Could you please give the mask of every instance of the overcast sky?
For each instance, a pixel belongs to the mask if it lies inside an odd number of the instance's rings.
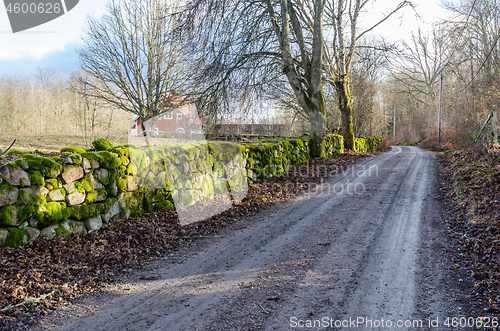
[[[80,46],[87,15],[100,17],[107,0],[80,0],[77,6],[63,16],[40,26],[21,32],[12,34],[5,7],[0,5],[0,75],[25,76],[36,73],[38,67],[71,70],[78,70],[78,56],[74,50]],[[416,9],[421,19],[416,17],[413,10],[408,9],[398,14],[375,31],[392,41],[407,37],[419,25],[428,25],[447,13],[436,2],[440,0],[418,0]],[[388,12],[398,4],[399,0],[377,0],[367,8],[370,10],[369,17],[374,20],[381,15]]]

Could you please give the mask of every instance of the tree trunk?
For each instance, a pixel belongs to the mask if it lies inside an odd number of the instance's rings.
[[[154,137],[156,132],[156,122],[158,118],[158,116],[154,116],[150,118],[150,122],[149,133],[151,137]]]
[[[147,129],[145,125],[145,120],[141,117],[140,121],[141,123],[140,122],[143,137],[145,137],[145,139],[148,135]]]
[[[351,97],[348,84],[348,80],[342,79],[336,82],[336,88],[338,93],[339,99],[339,106],[341,111],[342,117],[342,132],[344,139],[344,148],[347,149],[354,150],[354,137],[352,115],[352,110]]]
[[[318,112],[314,112],[309,115],[311,126],[310,130],[309,153],[311,157],[320,157],[324,156],[324,145],[323,147],[324,139],[324,115]]]

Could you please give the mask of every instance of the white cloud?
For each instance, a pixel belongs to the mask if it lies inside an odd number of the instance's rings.
[[[12,59],[28,57],[33,57],[40,58],[48,53],[58,50],[63,50],[66,45],[78,41],[81,37],[83,29],[85,25],[87,15],[100,16],[107,0],[81,0],[76,7],[64,15],[52,21],[34,28],[21,32],[12,34],[9,22],[5,7],[0,5],[0,59]]]

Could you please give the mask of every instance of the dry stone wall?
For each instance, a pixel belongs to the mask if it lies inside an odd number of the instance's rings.
[[[216,195],[226,193],[229,186],[234,192],[243,192],[240,197],[235,197],[236,201],[244,199],[246,184],[284,173],[293,164],[304,162],[309,158],[308,139],[298,139],[287,141],[261,142],[246,144],[218,142],[164,145],[147,148],[137,148],[131,145],[114,147],[101,139],[93,144],[99,151],[91,152],[76,148],[64,148],[57,156],[44,156],[18,152],[19,158],[0,167],[0,246],[15,247],[26,244],[40,236],[50,239],[60,235],[81,234],[99,229],[102,225],[115,219],[140,216],[160,209],[173,208],[174,202],[179,212],[199,202],[207,202],[207,207]],[[325,138],[325,156],[343,153],[343,138],[336,134]],[[363,140],[359,145],[368,150],[375,150],[381,143],[381,139]]]

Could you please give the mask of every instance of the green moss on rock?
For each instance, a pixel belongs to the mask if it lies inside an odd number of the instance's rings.
[[[174,207],[173,203],[170,201],[163,201],[165,202],[156,203],[151,206],[152,211],[156,211],[165,209],[169,209]]]
[[[40,236],[50,240],[56,237],[64,235],[64,236],[68,236],[72,234],[84,234],[87,232],[85,228],[85,224],[82,222],[71,220],[67,220],[59,224],[49,226],[45,228],[40,232]]]
[[[47,157],[38,156],[34,155],[27,154],[24,156],[28,162],[29,168],[32,170],[36,170],[42,173],[44,177],[49,178],[57,178],[62,170],[62,165]]]
[[[6,228],[4,229],[0,229],[0,246],[15,248],[17,247],[26,245],[28,242],[28,238],[24,231],[20,230],[16,228]]]
[[[23,155],[27,153],[16,149],[10,149],[7,153],[6,155],[8,156],[11,155]]]
[[[46,197],[48,192],[49,192],[45,187],[41,186],[30,186],[32,187],[23,188],[19,190],[19,196],[17,204],[23,204],[32,203],[38,205],[42,205],[46,203]]]
[[[57,237],[61,236],[61,235],[69,233],[68,232],[68,231],[65,226],[61,224],[62,225],[60,225],[54,229],[56,236]]]
[[[48,179],[46,180],[45,181],[45,187],[50,191],[57,189],[61,183],[56,179]]]
[[[91,174],[87,174],[86,176],[79,181],[79,183],[86,193],[87,192],[94,192],[93,181],[93,177]]]
[[[92,144],[97,151],[102,151],[109,150],[113,149],[113,145],[109,143],[106,139],[101,138],[93,141]]]
[[[115,169],[119,167],[122,163],[121,159],[115,154],[105,151],[99,151],[101,152],[96,152],[95,155],[96,155],[102,159],[101,166],[108,169]]]
[[[31,216],[34,210],[32,203],[25,205],[10,205],[0,208],[0,226],[19,226],[24,221]]]
[[[9,205],[6,206],[1,208],[0,211],[0,225],[5,226],[11,226],[16,224],[12,224],[13,217],[16,217],[15,210],[14,211],[15,206]]]
[[[91,163],[97,162],[98,164],[102,164],[104,161],[102,157],[98,154],[93,152],[87,152],[85,153],[81,153],[80,155],[90,161],[91,161]]]
[[[119,166],[117,169],[119,176],[126,176],[127,174],[127,167],[122,165],[123,166]]]
[[[9,163],[5,163],[2,168],[4,167],[8,169],[10,171],[8,172],[13,172],[15,169],[19,167],[15,162],[7,162]]]
[[[121,159],[121,163],[124,165],[128,165],[130,162],[130,149],[127,147],[123,146],[119,146],[112,149],[112,152],[117,154],[120,159]]]
[[[39,171],[34,170],[29,172],[28,173],[31,184],[32,185],[43,186],[45,185],[45,181],[43,176],[41,172]]]
[[[23,157],[24,158],[20,158],[14,161],[14,163],[22,169],[24,170],[28,170],[29,169],[29,165],[27,160]]]
[[[75,147],[65,147],[60,150],[61,153],[69,152],[70,153],[77,153],[82,154],[80,153],[85,153],[85,150],[81,148]]]
[[[85,199],[85,203],[87,203],[87,204],[96,202],[96,193],[94,192],[89,192],[88,194],[87,192]]]
[[[74,186],[75,190],[81,193],[85,193],[85,189],[81,182],[76,181],[75,183],[74,181]]]
[[[198,151],[199,153],[198,148],[190,144],[185,144],[180,146],[180,150],[181,154],[182,155],[186,156],[190,161],[194,160],[197,157]]]
[[[82,156],[79,154],[71,154],[67,156],[71,161],[72,164],[80,165],[82,162]]]
[[[82,220],[90,218],[95,217],[104,211],[104,207],[106,207],[102,204],[88,204],[84,203],[84,204],[73,206],[69,208],[70,217],[79,221]]]
[[[107,197],[108,195],[106,190],[104,189],[100,189],[96,191],[95,192],[95,197],[96,201],[104,201]]]
[[[383,138],[380,136],[367,136],[363,138],[366,140],[368,146],[368,150],[371,151],[375,151],[379,150],[382,146],[383,142]]]
[[[354,148],[356,152],[367,152],[369,151],[369,147],[367,142],[365,138],[363,137],[356,137],[354,143]]]
[[[181,192],[181,198],[179,201],[182,206],[188,206],[193,204],[195,200],[195,194],[193,190],[185,190]]]
[[[69,218],[70,214],[70,210],[66,207],[66,203],[62,202],[49,202],[43,206],[39,208],[36,218],[43,227],[54,224],[58,223]]]
[[[22,162],[17,162],[20,160],[26,162],[26,159],[18,159],[15,161],[9,162],[0,167],[0,172],[2,175],[3,182],[6,182],[14,186],[30,186],[31,184],[29,180],[29,174],[25,171],[27,167],[23,168],[20,164],[25,164]]]
[[[106,169],[96,169],[98,170],[94,171],[94,174],[97,180],[104,185],[108,185],[110,181],[110,172]]]
[[[17,218],[18,216],[18,222],[21,222],[28,219],[29,218],[36,212],[36,208],[34,204],[30,202],[20,207],[18,207],[18,213]]]
[[[202,186],[201,188],[203,192],[204,195],[208,197],[211,197],[215,195],[213,183],[212,179],[207,176],[203,176]]]

